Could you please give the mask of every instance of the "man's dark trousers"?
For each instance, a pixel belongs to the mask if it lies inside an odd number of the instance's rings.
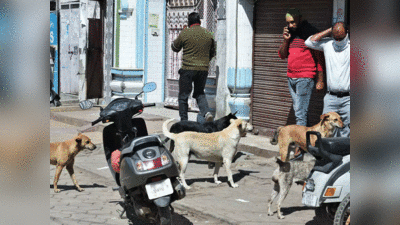
[[[179,113],[181,121],[188,120],[188,98],[192,91],[192,82],[194,85],[193,99],[194,97],[200,110],[200,115],[204,117],[207,112],[209,112],[208,103],[204,91],[205,86],[207,81],[208,71],[186,70],[180,69],[179,72],[180,76],[179,81],[179,98],[178,96],[179,104]]]

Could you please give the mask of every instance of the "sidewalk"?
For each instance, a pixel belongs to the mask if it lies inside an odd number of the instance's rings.
[[[105,124],[99,123],[92,127],[90,123],[98,118],[100,111],[99,107],[94,107],[87,110],[83,110],[77,105],[62,106],[60,107],[51,107],[50,118],[53,120],[74,126],[79,127],[77,131],[85,133],[88,132],[93,132],[96,137],[94,138],[95,143],[102,143],[101,136],[101,131],[107,125]],[[238,151],[247,152],[262,157],[269,158],[278,155],[279,149],[277,145],[271,145],[269,137],[250,134],[247,134],[247,136],[241,139],[238,147]],[[143,113],[138,116],[145,119],[150,133],[162,134],[162,125],[165,120],[172,118],[174,118],[179,122],[179,111],[174,109],[165,108],[160,104],[158,104],[154,107],[145,108]],[[196,121],[197,113],[189,112],[189,120]]]

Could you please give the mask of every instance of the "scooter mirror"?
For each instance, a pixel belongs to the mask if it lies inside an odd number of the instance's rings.
[[[92,102],[88,100],[83,100],[85,101],[81,101],[79,104],[79,105],[82,110],[86,110],[91,108],[93,107],[93,103]]]
[[[143,93],[144,91],[145,93],[154,91],[157,87],[156,83],[155,82],[152,82],[145,84],[142,89]]]

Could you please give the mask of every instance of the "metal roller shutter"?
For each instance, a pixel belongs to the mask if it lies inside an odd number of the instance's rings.
[[[278,1],[268,0],[257,0],[254,10],[254,21],[253,78],[252,101],[252,114],[251,121],[255,128],[259,130],[260,134],[271,136],[273,131],[279,126],[283,126],[291,124],[295,124],[295,118],[287,82],[287,60],[280,59],[278,55],[278,50],[282,42],[282,35],[283,27],[286,26],[285,15],[288,8],[294,7],[300,9],[303,15],[303,19],[307,20],[320,30],[326,29],[331,25],[333,0],[309,1],[304,1],[282,0]],[[319,117],[322,113],[324,92],[318,93],[314,90],[310,103],[309,114],[309,124],[315,124],[319,122]]]

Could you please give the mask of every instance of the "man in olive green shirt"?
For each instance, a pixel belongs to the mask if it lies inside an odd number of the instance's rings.
[[[179,81],[179,114],[181,118],[181,121],[188,120],[188,100],[189,96],[192,91],[192,82],[194,85],[194,89],[193,96],[196,100],[200,110],[200,116],[205,117],[205,121],[212,121],[213,117],[210,113],[204,91],[205,86],[208,74],[209,64],[210,60],[215,56],[215,44],[213,34],[200,26],[200,17],[198,13],[194,12],[188,15],[188,27],[183,30],[175,41],[171,45],[171,47],[174,52],[178,52],[183,48],[183,60],[182,67],[179,71],[180,76]]]

